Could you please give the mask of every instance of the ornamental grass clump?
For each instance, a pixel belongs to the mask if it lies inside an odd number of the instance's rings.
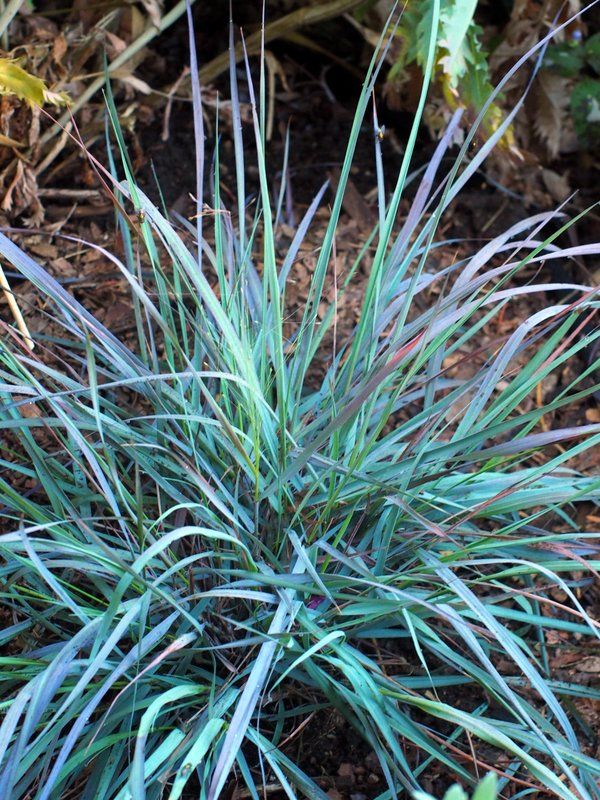
[[[0,234],[1,255],[38,291],[53,327],[31,352],[27,338],[5,324],[0,348],[2,560],[0,570],[4,627],[1,659],[0,798],[111,800],[199,797],[214,800],[235,783],[256,799],[267,785],[279,785],[288,797],[328,798],[318,769],[296,754],[304,725],[334,713],[343,716],[379,761],[381,800],[417,792],[429,769],[469,787],[488,769],[524,794],[536,787],[567,800],[599,798],[600,762],[592,756],[576,707],[579,699],[600,700],[599,689],[559,680],[551,673],[550,633],[557,632],[582,650],[597,645],[599,624],[586,611],[586,594],[600,567],[594,534],[580,531],[573,520],[575,503],[600,499],[600,480],[575,472],[571,459],[600,441],[600,423],[548,430],[544,422],[598,391],[596,365],[585,367],[545,403],[526,404],[540,382],[592,350],[597,294],[590,286],[545,281],[546,264],[600,253],[600,245],[563,246],[561,234],[571,223],[558,212],[539,212],[457,260],[434,268],[439,220],[503,134],[502,126],[468,158],[476,123],[447,175],[439,174],[459,119],[457,114],[423,175],[406,220],[398,219],[426,88],[398,176],[384,180],[379,140],[365,121],[381,60],[374,59],[364,84],[306,303],[290,333],[284,309],[296,258],[323,198],[324,186],[303,217],[282,260],[277,245],[282,200],[269,185],[265,149],[265,75],[261,66],[256,94],[247,68],[254,124],[242,131],[235,66],[230,67],[238,206],[229,210],[220,192],[218,138],[205,159],[200,86],[194,83],[198,211],[192,223],[159,210],[135,183],[110,96],[107,105],[116,148],[109,170],[94,163],[116,200],[124,257],[89,241],[130,285],[136,340],[121,341],[9,238]],[[364,127],[374,143],[378,182],[378,224],[353,265],[370,264],[359,321],[346,340],[333,339],[324,374],[315,387],[315,371],[336,320],[334,303],[318,314],[331,274],[342,201],[358,138]],[[534,311],[508,334],[492,342],[481,333],[527,295]],[[253,136],[260,187],[256,203],[246,204],[244,152]],[[439,10],[435,7],[424,87],[430,84]],[[447,368],[466,354],[477,367],[466,379]],[[340,297],[352,273],[338,277]],[[191,69],[198,74],[192,35]]]

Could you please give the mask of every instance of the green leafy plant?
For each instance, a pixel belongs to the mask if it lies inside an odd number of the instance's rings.
[[[63,92],[52,92],[41,79],[27,72],[16,59],[0,58],[0,96],[15,96],[19,99],[24,100],[31,106],[42,106],[46,103],[51,103],[59,106],[68,104],[68,96]]]
[[[461,2],[454,0],[445,0],[440,5],[439,30],[435,56],[436,64],[435,75],[442,83],[447,101],[455,106],[460,102],[466,105],[472,105],[478,113],[492,92],[486,58],[480,43],[481,30],[474,20],[476,0]],[[429,33],[436,2],[429,0],[424,3],[408,5],[400,23],[400,32],[408,43],[405,64],[414,61],[424,69],[428,59]],[[405,66],[400,61],[395,69],[401,69]]]
[[[488,55],[482,45],[482,29],[474,20],[478,0],[440,0],[439,7],[438,37],[435,44],[434,67],[431,76],[434,86],[440,90],[443,103],[430,101],[425,114],[425,122],[438,134],[446,128],[449,114],[459,107],[471,112],[465,117],[467,126],[482,109],[493,93],[488,62]],[[386,80],[386,93],[389,98],[394,95],[401,96],[405,86],[415,79],[409,68],[413,64],[424,70],[430,57],[429,51],[431,22],[438,5],[434,0],[406,3],[399,21],[393,25],[393,46],[389,49],[387,59],[391,64]],[[505,117],[500,105],[495,100],[486,104],[486,112],[481,125],[481,132],[488,137],[496,130]],[[394,3],[377,3],[371,13],[376,24],[384,22],[383,13],[389,13]],[[512,145],[514,140],[509,126],[501,143]],[[368,5],[360,12],[354,12],[359,19],[368,22]],[[362,30],[372,41],[374,34],[363,26]]]
[[[346,275],[336,274],[335,253],[343,196],[381,62],[375,56],[365,79],[306,303],[292,322],[285,316],[296,260],[327,188],[323,185],[285,247],[281,223],[284,195],[270,191],[265,148],[265,77],[262,65],[256,92],[247,66],[259,187],[258,201],[247,204],[246,169],[232,33],[231,79],[236,191],[233,210],[221,194],[219,137],[206,159],[200,85],[194,81],[197,213],[193,222],[161,212],[135,182],[114,104],[107,99],[116,152],[108,170],[88,156],[114,194],[124,257],[93,242],[77,242],[100,252],[130,286],[135,336],[121,341],[5,234],[0,234],[0,254],[38,291],[52,326],[35,334],[36,349],[5,324],[0,348],[2,556],[0,590],[6,620],[1,658],[0,797],[43,800],[71,794],[84,800],[177,799],[189,791],[215,800],[234,776],[256,800],[264,784],[277,782],[289,797],[328,798],[306,764],[296,761],[286,743],[312,715],[342,714],[375,753],[390,797],[415,790],[434,761],[468,785],[475,782],[469,766],[475,743],[510,756],[505,779],[570,800],[599,798],[600,762],[586,753],[565,707],[570,698],[599,698],[598,689],[553,678],[547,634],[557,630],[589,646],[598,640],[598,627],[580,598],[600,566],[593,535],[581,532],[571,518],[573,503],[600,499],[600,482],[575,471],[570,459],[600,442],[600,424],[544,430],[542,421],[597,391],[593,364],[543,404],[526,404],[536,386],[599,338],[585,326],[598,306],[596,291],[584,285],[534,281],[542,263],[600,253],[600,245],[562,246],[560,236],[570,223],[553,211],[527,218],[473,252],[434,267],[439,221],[510,125],[511,114],[466,163],[476,127],[469,130],[458,158],[440,183],[434,182],[461,118],[457,111],[424,174],[406,221],[397,220],[434,65],[441,8],[434,3],[424,84],[402,165],[387,194],[379,138],[374,139],[379,222]],[[361,265],[369,272],[357,327],[343,341],[336,338],[336,305]],[[484,340],[481,333],[526,296],[538,306],[508,334]],[[458,359],[477,365],[467,379],[451,372]],[[337,301],[322,305],[333,280]],[[328,346],[324,377],[315,369]],[[193,36],[190,72],[198,74]]]
[[[498,796],[498,783],[497,776],[493,773],[489,773],[486,777],[482,779],[473,792],[471,800],[495,800]],[[456,784],[448,789],[444,795],[442,800],[468,800],[468,795],[461,786]],[[436,800],[432,795],[422,792],[417,792],[413,794],[414,800]]]
[[[578,137],[584,146],[593,147],[600,145],[600,79],[596,76],[600,75],[600,34],[595,34],[583,41],[578,38],[549,46],[544,61],[544,66],[564,78],[572,79],[570,102],[570,110]]]

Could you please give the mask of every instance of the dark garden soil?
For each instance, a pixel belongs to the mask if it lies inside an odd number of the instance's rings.
[[[47,172],[39,179],[44,213],[37,229],[21,230],[16,238],[110,328],[127,340],[133,324],[128,290],[100,253],[52,234],[67,234],[119,249],[110,202],[86,161],[74,146],[66,143],[60,169]],[[297,45],[275,43],[271,48],[286,80],[278,78],[270,152],[271,176],[276,186],[281,180],[285,133],[290,124],[290,200],[286,218],[288,234],[326,178],[335,184],[360,87],[357,74]],[[494,161],[472,180],[443,222],[442,237],[463,240],[442,250],[439,258],[450,262],[525,216],[557,204],[546,170],[559,176],[568,174],[569,184],[580,190],[569,207],[573,213],[596,202],[599,174],[589,153],[578,153],[548,164],[528,165],[528,185],[519,169],[500,186],[496,178],[502,171]],[[138,178],[149,194],[158,200],[157,181],[167,207],[189,217],[193,212],[194,171],[192,114],[188,100],[174,100],[166,123],[166,99],[136,94],[127,98],[122,93],[115,98],[123,115],[133,105],[134,121],[127,136]],[[303,728],[288,731],[285,750],[322,784],[331,797],[364,800],[384,792],[386,783],[373,753],[337,714],[316,711]],[[337,242],[339,272],[348,267],[371,227],[376,212],[373,134],[367,121],[355,160]],[[188,60],[186,24],[182,21],[171,28],[153,47],[155,54],[135,74],[152,86],[174,84]],[[600,672],[600,650],[582,661],[577,644],[556,634],[556,641],[548,642],[557,678],[594,682]],[[227,2],[202,4],[195,13],[201,59],[209,60],[227,47]],[[290,314],[302,307],[315,263],[319,239],[327,220],[328,195],[295,266],[289,300]],[[387,129],[382,148],[390,183],[398,170],[412,115],[390,111],[381,100],[379,114]],[[342,21],[329,26],[323,35],[339,58],[362,70],[365,42]],[[16,274],[8,274],[32,332],[48,331],[48,323],[35,293]],[[359,272],[339,306],[338,333],[350,332],[357,320],[366,274]],[[222,188],[225,201],[230,200],[234,177],[232,145],[225,101],[221,133]],[[600,422],[600,407],[592,400],[545,421],[546,426]],[[540,395],[526,401],[533,404],[547,400],[586,365],[583,357],[567,365],[564,374],[540,388]],[[598,211],[593,210],[569,232],[574,244],[598,238]],[[595,281],[600,277],[600,261],[559,266],[565,276]],[[227,101],[227,81],[222,78],[206,90],[208,126],[213,118],[217,92]],[[414,167],[426,164],[435,145],[425,130],[420,133]],[[521,319],[503,319],[481,335],[490,338],[510,333]],[[429,770],[424,785],[438,792],[451,782],[453,776]],[[579,523],[588,530],[598,529],[600,513],[591,507],[580,508]],[[590,731],[598,730],[600,709],[587,706],[576,708]],[[575,466],[588,473],[598,474],[600,454],[588,451]],[[392,649],[384,656],[395,671],[412,670],[411,661]],[[591,616],[600,616],[600,595],[596,587],[582,596]],[[239,4],[239,23],[250,26],[257,22],[255,4]],[[236,800],[246,797],[241,782],[232,782],[229,795]],[[101,136],[92,144],[92,151],[102,162],[106,161]],[[12,323],[8,306],[0,299],[0,319]],[[3,224],[24,228],[24,219],[7,216]],[[590,735],[589,751],[598,756],[598,742]],[[269,785],[262,787],[265,796],[280,797]],[[402,206],[405,215],[410,205],[411,187]],[[482,761],[499,757],[481,750]],[[246,134],[250,165],[252,161],[249,130]],[[257,176],[249,169],[250,192]],[[523,317],[532,311],[522,300]],[[286,229],[279,245],[286,247]],[[470,699],[457,697],[452,702],[466,702]],[[416,764],[414,751],[406,756]]]

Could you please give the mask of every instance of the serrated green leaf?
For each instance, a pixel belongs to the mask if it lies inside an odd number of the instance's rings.
[[[477,4],[476,0],[454,0],[444,4],[440,16],[440,25],[439,46],[443,54],[438,61],[448,79],[451,88],[455,90],[459,81],[465,74],[469,68],[478,68],[480,60],[477,56],[477,50],[473,49],[474,29],[473,18]]]

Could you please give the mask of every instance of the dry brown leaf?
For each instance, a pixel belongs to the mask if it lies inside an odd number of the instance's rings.
[[[51,41],[55,39],[58,35],[58,27],[56,23],[48,18],[37,14],[32,14],[27,17],[28,38],[30,42]]]
[[[57,65],[62,66],[62,60],[67,51],[67,42],[64,33],[61,32],[54,41],[52,52],[52,57],[54,61]]]
[[[371,231],[376,221],[374,211],[369,207],[364,198],[352,180],[348,179],[342,202],[342,206],[348,215],[363,228]],[[334,168],[328,174],[333,190],[336,191],[339,184],[341,172],[339,168]]]
[[[600,656],[590,656],[580,659],[577,663],[577,672],[594,673],[600,673]]]
[[[114,70],[112,76],[112,77],[119,80],[134,90],[146,95],[152,94],[152,88],[146,82],[134,75],[122,70]]]
[[[58,252],[57,247],[47,242],[39,242],[29,245],[29,250],[39,256],[45,258],[53,259],[57,258]]]
[[[103,254],[99,251],[95,249],[90,249],[83,255],[81,259],[83,263],[88,264],[97,262],[103,258]]]
[[[24,169],[22,185],[19,188],[19,194],[21,198],[22,210],[28,212],[29,216],[23,220],[27,226],[36,227],[42,224],[44,217],[44,209],[39,199],[39,189],[35,172],[28,164]]]
[[[557,156],[560,150],[562,130],[570,95],[569,79],[560,76],[547,71],[541,71],[535,86],[535,110],[533,122],[533,126],[536,134],[546,145],[549,155],[553,158]]]
[[[28,134],[28,141],[29,147],[34,149],[39,140],[40,134],[41,114],[41,110],[39,107],[35,107],[30,110],[30,122]]]
[[[18,407],[21,416],[25,418],[33,418],[40,417],[42,413],[38,405],[24,396],[15,395],[13,399],[16,402],[23,402],[23,404]]]
[[[557,202],[561,202],[567,198],[571,193],[571,189],[566,174],[560,174],[553,170],[547,169],[542,169],[542,179],[553,200]]]
[[[0,206],[3,210],[9,212],[13,215],[28,213],[29,217],[25,218],[25,225],[36,226],[43,222],[44,210],[38,195],[38,186],[36,176],[32,168],[20,159],[17,159],[14,173],[6,190]]]
[[[600,423],[600,408],[596,407],[594,408],[590,408],[586,409],[585,413],[586,421],[593,423]]]
[[[52,265],[55,270],[59,272],[62,278],[69,276],[73,276],[77,274],[77,271],[74,265],[71,261],[64,257],[58,257],[52,261]]]
[[[521,56],[539,41],[543,19],[539,4],[530,0],[515,0],[511,13],[511,17],[503,32],[501,41],[491,56],[490,63],[493,70],[497,70],[505,65],[510,60]]]
[[[120,301],[117,301],[109,306],[106,312],[104,320],[104,325],[110,329],[112,327],[123,323],[131,318],[131,306]]]
[[[15,173],[7,189],[6,190],[0,206],[2,210],[9,211],[13,210],[13,194],[22,179],[24,167],[22,160],[17,160]]]
[[[123,39],[110,31],[105,31],[106,43],[106,51],[109,58],[113,60],[125,50],[127,46],[127,42]]]

